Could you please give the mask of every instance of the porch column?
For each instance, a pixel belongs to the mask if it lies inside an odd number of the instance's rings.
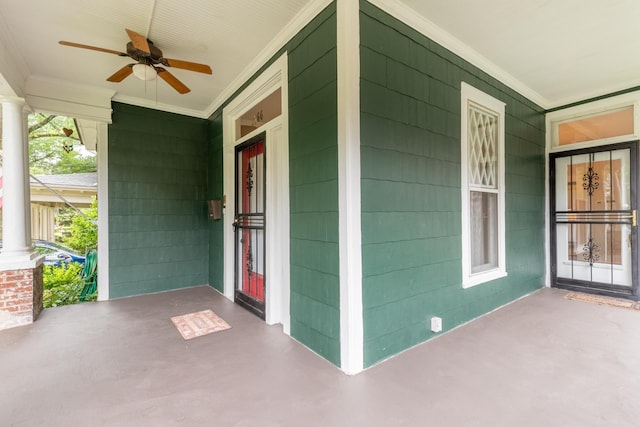
[[[42,308],[42,263],[43,257],[34,251],[31,243],[30,198],[28,160],[28,130],[25,110],[26,104],[22,98],[1,98],[2,107],[3,183],[2,225],[3,237],[3,246],[0,255],[0,330],[33,322]]]

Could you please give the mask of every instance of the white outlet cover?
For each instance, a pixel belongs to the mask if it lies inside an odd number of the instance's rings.
[[[431,320],[431,328],[432,332],[441,332],[442,330],[442,318],[438,317],[432,317]]]

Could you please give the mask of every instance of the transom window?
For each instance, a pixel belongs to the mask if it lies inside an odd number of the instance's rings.
[[[463,287],[469,287],[505,276],[504,195],[504,103],[474,88],[466,83],[462,83],[462,122],[461,137],[462,169],[462,207]]]
[[[551,112],[546,115],[547,143],[550,152],[580,149],[631,141],[640,138],[640,90]]]

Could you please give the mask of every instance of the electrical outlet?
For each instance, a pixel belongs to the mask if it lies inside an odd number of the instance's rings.
[[[442,318],[438,317],[432,317],[431,320],[431,328],[432,332],[436,332],[437,333],[442,331]]]

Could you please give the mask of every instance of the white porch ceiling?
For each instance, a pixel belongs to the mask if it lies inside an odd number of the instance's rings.
[[[273,52],[287,39],[288,29],[294,31],[326,4],[329,0],[49,0],[0,0],[0,93],[9,86],[24,91],[37,91],[43,84],[73,89],[69,93],[88,91],[111,94],[115,100],[170,111],[205,117],[239,84],[239,80]],[[508,0],[371,0],[387,10],[413,14],[413,25],[430,29],[430,35],[546,108],[640,85],[640,0],[530,0],[523,2]],[[59,39],[123,51],[128,40],[125,27],[148,36],[163,52],[166,57],[210,64],[213,76],[172,68],[171,72],[192,89],[187,95],[179,95],[163,81],[145,83],[132,76],[119,83],[106,82],[106,78],[132,60],[114,55],[58,45]]]

